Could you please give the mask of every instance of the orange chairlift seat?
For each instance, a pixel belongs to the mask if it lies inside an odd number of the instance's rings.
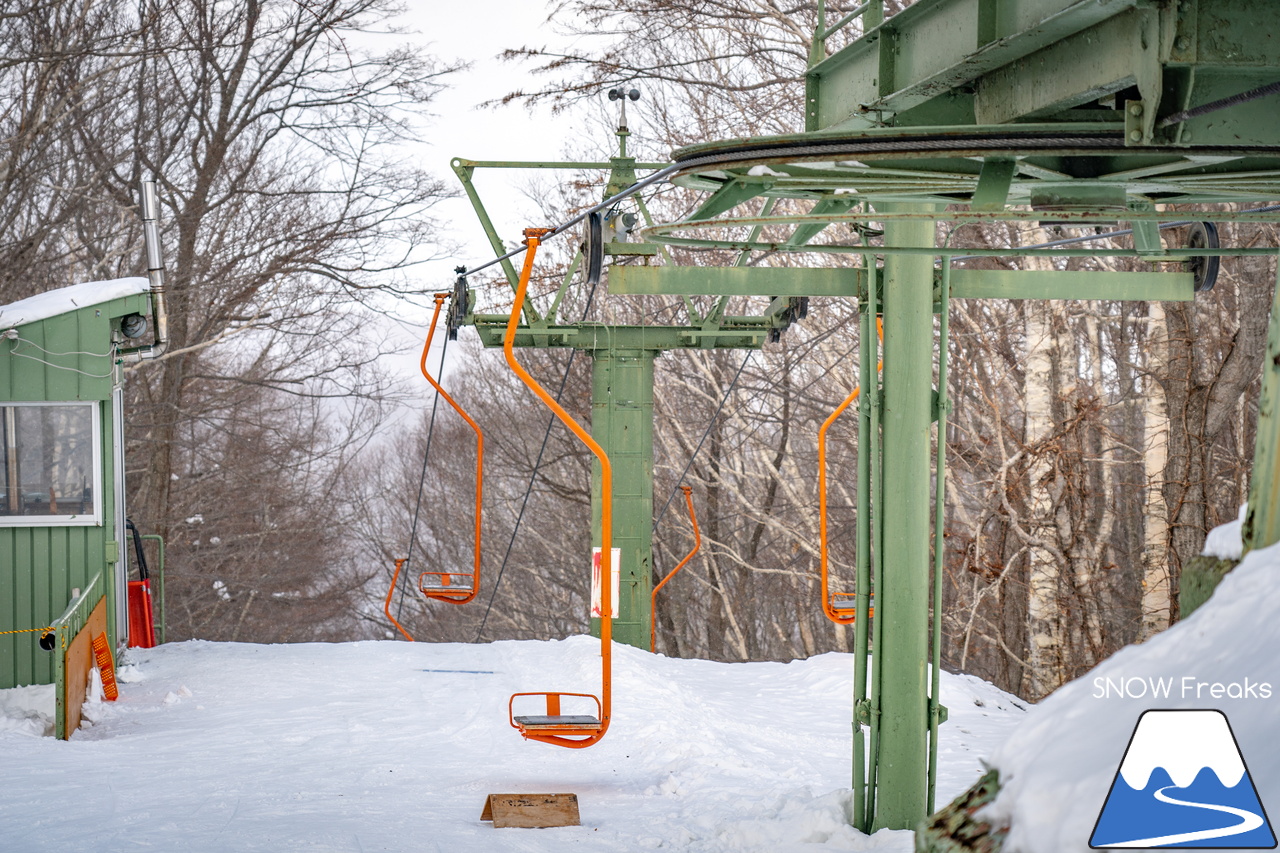
[[[856,593],[832,592],[830,587],[826,460],[826,433],[835,421],[860,395],[860,385],[853,390],[821,425],[818,432],[818,480],[821,590],[823,611],[829,620],[838,624],[851,624],[857,620]],[[883,322],[878,316],[876,320],[878,338],[883,339]],[[882,360],[877,363],[877,374],[883,368]],[[874,607],[869,608],[869,616],[874,616]]]
[[[423,571],[419,577],[419,591],[429,599],[461,604],[472,601],[479,592],[481,568],[481,544],[484,438],[479,426],[430,374],[427,368],[427,358],[444,301],[450,294],[445,292],[434,294],[435,304],[434,311],[420,361],[421,372],[434,389],[466,422],[476,434],[476,460],[474,527],[474,564],[470,571],[453,572],[447,571]]]
[[[513,694],[508,703],[509,722],[524,738],[569,748],[586,748],[600,741],[609,727],[611,713],[612,575],[607,563],[611,554],[612,500],[612,468],[607,453],[591,436],[515,358],[513,342],[522,315],[537,248],[541,240],[554,229],[529,228],[524,231],[526,252],[503,342],[504,356],[512,370],[592,452],[601,463],[601,507],[601,648],[602,684],[600,695],[555,691]],[[545,697],[545,714],[516,716],[515,701],[522,697]],[[596,715],[562,713],[562,697],[594,700]]]
[[[658,592],[692,559],[699,550],[701,542],[699,530],[691,496],[692,488],[686,485],[681,486],[688,509],[694,537],[694,546],[683,559],[652,589],[650,612],[651,616],[650,649],[651,653],[656,652],[656,600]]]

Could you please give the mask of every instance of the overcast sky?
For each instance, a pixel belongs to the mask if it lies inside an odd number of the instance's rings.
[[[597,119],[584,132],[584,125],[593,112],[591,107],[554,116],[545,107],[530,111],[524,104],[482,109],[478,105],[518,89],[531,89],[544,83],[524,66],[501,62],[495,57],[505,49],[526,46],[566,48],[570,42],[545,23],[547,5],[539,0],[492,0],[482,3],[410,2],[413,8],[403,19],[404,26],[417,31],[413,38],[442,60],[470,62],[471,68],[447,77],[447,88],[432,104],[434,115],[423,143],[420,166],[456,190],[461,188],[449,164],[455,156],[473,160],[558,160],[592,142],[583,133],[599,136],[604,128]],[[460,263],[472,266],[494,257],[469,201],[461,196],[438,205],[435,212],[445,227],[445,238],[463,243],[460,253],[420,266],[413,275],[425,293],[447,288],[454,279],[453,268]],[[475,183],[502,239],[512,246],[519,241],[524,227],[541,224],[527,195],[532,179],[550,180],[548,173],[495,170],[478,172]],[[405,345],[411,352],[389,359],[398,373],[416,376],[421,342],[430,311],[407,308],[401,316]],[[594,118],[614,115],[603,91]]]
[[[575,128],[568,116],[552,116],[547,109],[531,111],[521,104],[480,110],[479,105],[527,85],[529,70],[495,58],[502,50],[513,47],[563,43],[545,23],[546,11],[541,0],[487,0],[483,3],[409,0],[410,10],[399,20],[402,27],[416,31],[396,38],[423,44],[429,52],[446,62],[468,62],[471,67],[445,78],[446,88],[432,103],[433,118],[429,123],[418,155],[419,165],[460,195],[437,206],[433,212],[443,227],[443,239],[463,244],[459,253],[418,266],[411,274],[424,293],[444,289],[452,284],[456,264],[474,265],[494,257],[481,227],[450,166],[452,158],[517,160],[559,159]],[[532,207],[520,191],[528,178],[523,172],[493,173],[480,176],[476,183],[503,240],[516,240],[527,223],[522,213]],[[403,304],[399,314],[401,330],[396,337],[405,351],[385,358],[392,370],[416,382],[420,347],[430,315],[430,310]]]
[[[473,160],[554,160],[563,157],[577,130],[577,121],[570,115],[553,116],[548,109],[529,110],[524,104],[482,109],[478,105],[521,88],[531,88],[538,83],[526,67],[496,60],[502,50],[515,47],[565,44],[545,23],[546,5],[538,1],[488,0],[483,3],[446,3],[435,0],[429,3],[418,3],[406,19],[432,53],[447,61],[459,60],[471,63],[471,68],[448,77],[448,87],[432,105],[437,118],[432,122],[423,154],[426,169],[455,188],[460,188],[449,164],[455,156]],[[531,208],[520,191],[530,177],[526,172],[481,172],[475,181],[504,240],[517,240],[526,224],[519,211]],[[474,263],[493,257],[469,202],[462,197],[442,205],[439,212],[450,226],[451,236],[467,242],[467,256],[457,260]],[[452,277],[453,258],[424,271],[427,285],[433,287]]]

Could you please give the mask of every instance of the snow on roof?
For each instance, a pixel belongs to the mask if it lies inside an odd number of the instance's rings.
[[[0,330],[16,327],[127,296],[149,292],[149,280],[144,277],[130,277],[113,280],[83,283],[46,292],[0,307]]]

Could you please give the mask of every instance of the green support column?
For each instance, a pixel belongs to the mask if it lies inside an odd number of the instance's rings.
[[[910,829],[926,816],[928,743],[927,688],[930,527],[931,399],[933,352],[933,257],[926,255],[889,255],[885,259],[883,301],[884,332],[882,476],[880,501],[883,523],[883,586],[876,590],[876,620],[881,623],[882,637],[874,652],[880,699],[878,772],[873,828]],[[886,222],[885,245],[933,247],[935,224],[925,221]],[[932,209],[916,205],[884,204],[883,212]]]
[[[621,551],[621,573],[618,610],[613,619],[613,640],[647,650],[649,645],[650,599],[652,576],[653,462],[653,406],[654,364],[657,353],[651,350],[603,350],[593,351],[592,437],[606,450],[614,470],[612,545]],[[593,464],[592,497],[593,543],[600,540],[600,466]],[[592,633],[599,636],[599,619],[592,619]]]

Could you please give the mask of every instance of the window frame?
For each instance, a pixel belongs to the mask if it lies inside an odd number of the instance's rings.
[[[0,410],[10,407],[84,407],[90,410],[91,447],[92,451],[92,483],[94,506],[92,514],[25,515],[14,515],[0,514],[0,528],[25,527],[86,527],[103,525],[105,495],[103,491],[104,471],[103,473],[101,407],[99,401],[73,401],[0,401]],[[8,474],[0,468],[0,481],[4,481]],[[5,450],[0,447],[0,456]]]

